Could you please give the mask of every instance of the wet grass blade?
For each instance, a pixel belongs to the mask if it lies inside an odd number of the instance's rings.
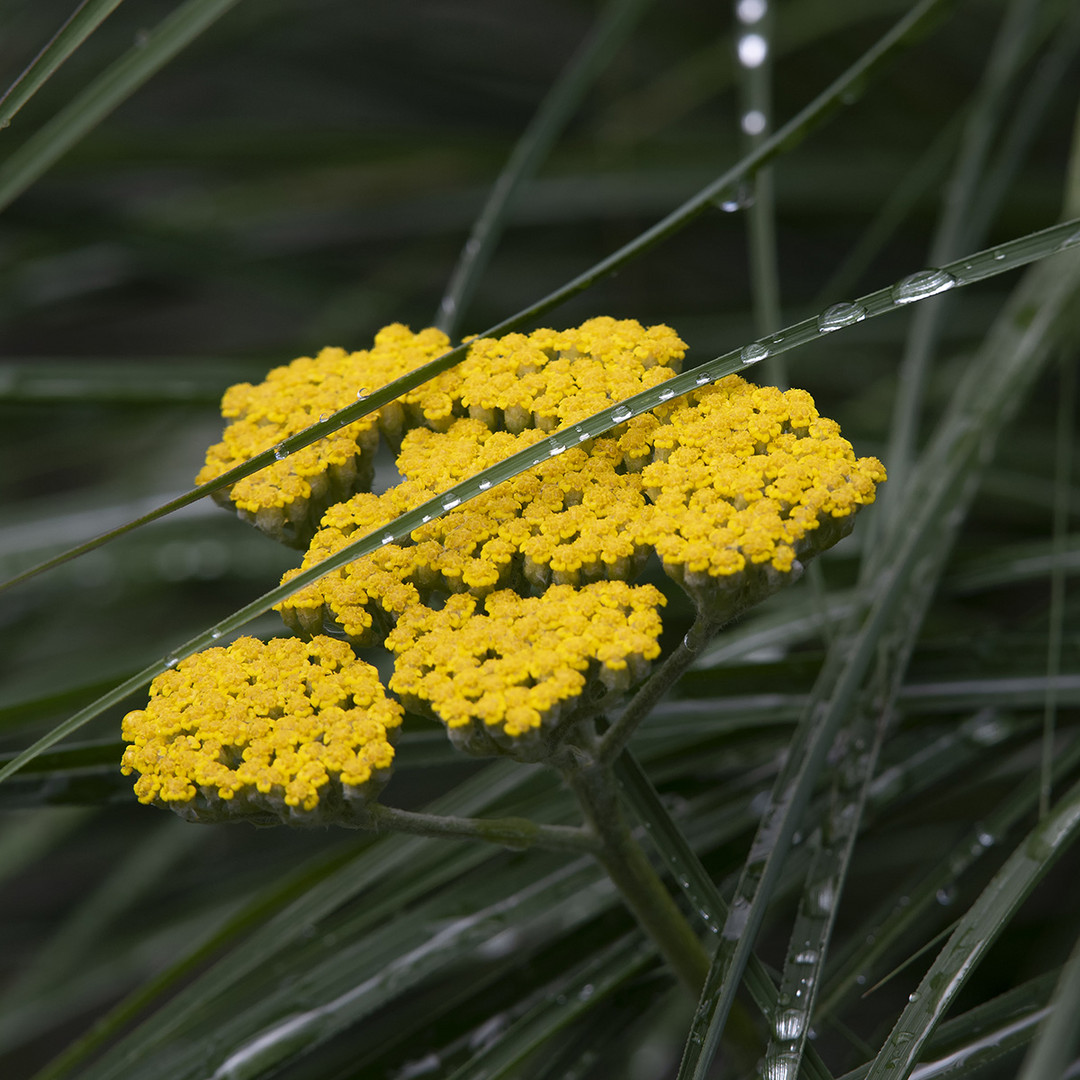
[[[1077,837],[1080,827],[1080,784],[1064,795],[1048,816],[1021,843],[965,915],[919,985],[866,1075],[868,1080],[900,1080],[911,1073],[931,1033],[996,938],[1001,934],[1030,892]]]

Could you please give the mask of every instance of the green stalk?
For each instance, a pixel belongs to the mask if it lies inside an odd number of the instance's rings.
[[[586,819],[599,839],[599,848],[596,857],[620,892],[640,925],[656,945],[659,951],[687,988],[696,995],[704,982],[709,964],[706,952],[633,836],[620,807],[614,773],[607,765],[567,765],[563,771],[564,779],[579,800]]]

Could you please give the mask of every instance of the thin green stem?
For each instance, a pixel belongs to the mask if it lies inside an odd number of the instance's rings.
[[[644,683],[618,718],[611,725],[601,738],[597,755],[598,763],[610,766],[625,748],[636,729],[663,696],[700,655],[716,628],[711,619],[700,613],[679,645]]]
[[[564,779],[577,797],[587,820],[601,842],[597,857],[643,929],[650,937],[673,970],[692,993],[697,994],[704,981],[709,966],[706,951],[632,835],[620,806],[614,774],[608,766],[589,765],[582,767],[572,764],[563,769]]]
[[[578,854],[600,855],[602,845],[595,835],[585,828],[538,824],[526,818],[512,817],[486,819],[482,818],[464,818],[403,810],[376,803],[366,809],[371,822],[357,822],[358,828],[373,825],[377,828],[429,837],[480,840],[515,849],[535,847]]]

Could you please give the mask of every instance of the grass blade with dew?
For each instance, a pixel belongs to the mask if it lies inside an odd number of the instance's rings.
[[[825,90],[762,145],[651,228],[557,290],[478,335],[490,338],[516,329],[598,283],[628,262],[675,234],[772,159],[789,150],[840,107],[853,87],[861,87],[955,0],[922,0]],[[463,344],[323,420],[201,486],[120,527],[84,543],[0,583],[0,592],[170,513],[287,456],[371,412],[462,361],[468,346]],[[782,351],[782,341],[776,340],[760,356]]]
[[[551,88],[516,144],[472,228],[439,305],[434,324],[453,339],[483,273],[503,232],[507,212],[523,183],[535,174],[585,96],[632,32],[651,0],[610,0],[594,26]]]
[[[537,464],[673,398],[759,363],[771,352],[785,352],[819,339],[821,334],[845,328],[821,324],[823,316],[804,320],[766,339],[733,350],[665,382],[661,387],[647,390],[539,442],[433,498],[383,528],[356,541],[240,609],[114,688],[43,736],[0,770],[0,783],[40,753],[195,652],[214,646],[219,640],[325,574],[391,542],[404,541],[427,520],[472,499],[494,485]],[[932,271],[935,282],[945,278],[955,287],[974,283],[1046,257],[1080,243],[1080,222],[1078,218],[965,258]],[[846,322],[849,326],[920,300],[911,283],[925,280],[921,273],[860,298],[853,306],[861,315]],[[1068,274],[1047,274],[1052,279],[1046,294],[1059,299],[1063,281],[1072,284]],[[422,382],[415,372],[391,386]],[[333,419],[307,430],[325,433]],[[895,581],[895,573],[882,575],[883,582]]]
[[[187,0],[96,79],[50,121],[21,145],[0,167],[0,210],[4,209],[115,109],[219,18],[235,6],[238,0]]]
[[[962,919],[920,983],[866,1075],[867,1080],[905,1077],[910,1075],[929,1036],[996,938],[1000,935],[1028,895],[1057,859],[1080,835],[1080,785],[1076,785],[1060,799],[1049,815],[1023,840]]]
[[[123,0],[83,0],[65,22],[0,99],[0,129],[8,127],[12,119],[19,111]]]
[[[719,1045],[728,1010],[791,840],[832,741],[854,703],[882,642],[897,661],[891,676],[894,694],[937,574],[923,573],[924,565],[937,563],[937,572],[963,518],[963,507],[973,494],[979,466],[991,457],[996,436],[1058,341],[1059,321],[1080,288],[1080,260],[1074,252],[1061,263],[1033,268],[1015,290],[981,354],[974,359],[905,494],[907,528],[886,537],[868,560],[860,617],[852,620],[830,650],[756,837],[705,986],[684,1056],[679,1078],[703,1077]],[[917,569],[920,590],[911,592]]]

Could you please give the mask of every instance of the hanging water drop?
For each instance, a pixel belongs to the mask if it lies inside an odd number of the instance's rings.
[[[750,365],[764,360],[769,354],[769,349],[764,345],[759,342],[754,342],[743,347],[740,353],[740,359],[743,365]]]
[[[276,460],[281,461],[288,457],[288,451],[283,446],[279,445],[274,448],[274,456]]]
[[[363,400],[368,396],[368,392],[366,386],[357,391],[357,400]]]
[[[900,305],[916,302],[951,289],[956,283],[956,278],[941,269],[928,269],[919,271],[904,278],[891,288],[891,296],[894,303]]]
[[[865,308],[859,305],[850,303],[838,303],[827,308],[817,319],[817,327],[820,333],[829,333],[855,324],[865,320],[867,313]]]
[[[909,994],[908,1000],[910,1003],[914,1003],[918,1001],[920,997],[919,991],[914,991]]]
[[[667,401],[672,399],[675,395],[675,391],[670,388],[662,388],[659,392],[658,396],[660,401]]]

